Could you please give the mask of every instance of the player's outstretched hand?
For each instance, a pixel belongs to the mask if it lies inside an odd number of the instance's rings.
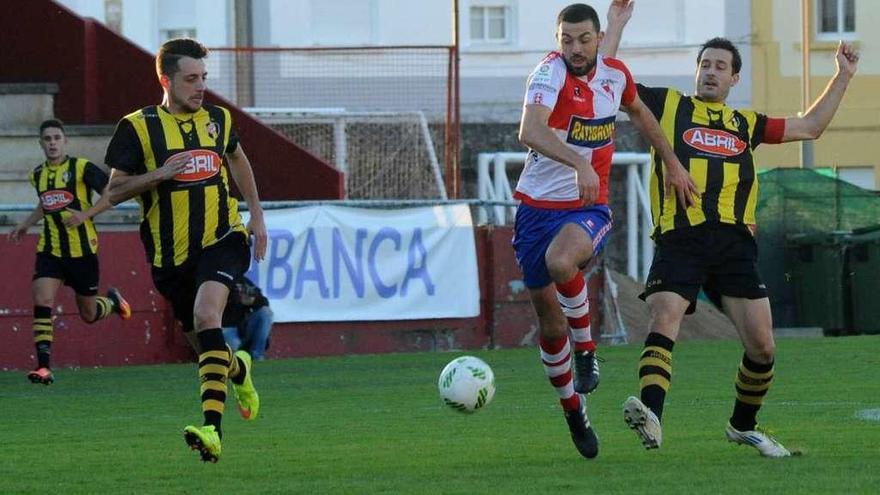
[[[163,165],[156,170],[159,173],[162,180],[168,180],[173,178],[185,170],[188,165],[194,158],[192,154],[188,152],[179,153]]]
[[[665,175],[665,190],[668,195],[673,188],[680,205],[687,208],[696,204],[696,200],[700,195],[699,190],[686,169],[679,163],[667,164],[667,169]]]
[[[8,242],[12,242],[16,244],[19,244],[23,235],[27,232],[28,228],[18,225],[12,229],[8,234],[7,238]]]
[[[64,215],[64,219],[63,222],[66,228],[73,228],[78,226],[85,222],[89,218],[81,211],[70,208],[67,208],[66,211],[70,215]]]
[[[613,0],[607,12],[607,17],[608,25],[626,25],[632,16],[635,0]]]
[[[588,206],[593,205],[598,198],[599,194],[599,178],[591,164],[588,163],[577,169],[577,183],[579,191],[579,195],[584,205]]]
[[[258,262],[263,260],[267,251],[268,235],[262,212],[251,212],[247,227],[249,232],[254,236],[254,257]]]
[[[855,48],[851,43],[845,43],[840,40],[836,54],[836,59],[837,67],[839,72],[851,77],[856,73],[860,56],[859,52]]]

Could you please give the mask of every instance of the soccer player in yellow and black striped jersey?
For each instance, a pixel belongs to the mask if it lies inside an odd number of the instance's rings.
[[[694,95],[686,95],[672,88],[639,87],[640,96],[654,113],[685,170],[667,166],[653,152],[654,164],[650,191],[656,249],[642,298],[648,302],[652,316],[650,331],[639,364],[640,398],[630,397],[624,404],[624,418],[648,448],[658,448],[662,441],[661,417],[672,374],[672,351],[683,315],[693,312],[700,288],[727,314],[737,329],[745,349],[735,379],[736,400],[725,433],[729,441],[754,447],[766,457],[786,457],[792,453],[757,425],[757,414],[774,376],[775,347],[769,301],[757,267],[757,248],[754,238],[758,183],[753,151],[761,142],[770,144],[818,138],[831,121],[858,66],[859,55],[850,44],[840,42],[836,55],[837,70],[821,95],[802,117],[772,118],[753,111],[730,108],[725,102],[730,90],[739,81],[742,59],[736,46],[725,38],[713,38],[701,46],[697,59]],[[605,50],[615,54],[623,29],[633,9],[630,0],[614,0],[609,19]],[[681,181],[682,176],[696,188],[696,194],[670,194],[669,182]]]
[[[68,142],[62,121],[51,119],[40,124],[40,144],[46,159],[31,172],[30,180],[40,201],[32,212],[9,233],[9,239],[17,243],[28,229],[42,219],[44,223],[37,247],[37,253],[32,285],[34,308],[33,329],[37,360],[37,367],[27,375],[33,383],[51,384],[54,380],[50,359],[54,331],[51,311],[57,291],[63,283],[74,289],[80,317],[87,323],[93,323],[115,312],[125,320],[131,317],[130,307],[117,289],[110,288],[106,297],[98,296],[99,267],[97,255],[98,241],[92,218],[110,207],[109,197],[105,194],[93,205],[93,196],[104,192],[109,178],[104,171],[86,159],[68,156],[65,151]]]
[[[221,424],[227,389],[227,379],[232,381],[240,412],[246,420],[256,419],[259,409],[259,398],[253,386],[251,357],[244,351],[232,352],[225,343],[221,327],[221,319],[230,289],[249,266],[248,229],[255,237],[255,259],[261,260],[266,252],[267,233],[251,167],[235,132],[230,112],[223,107],[203,104],[206,88],[205,47],[193,39],[174,39],[162,44],[156,59],[157,74],[164,91],[163,104],[145,107],[124,117],[118,124],[107,151],[105,161],[113,169],[109,187],[113,204],[135,197],[142,209],[141,235],[155,286],[171,304],[199,358],[200,389],[204,426],[186,426],[183,436],[190,447],[200,452],[203,461],[217,462],[221,452]],[[249,206],[250,220],[246,228],[238,211],[237,201],[231,196],[229,182],[230,174]]]

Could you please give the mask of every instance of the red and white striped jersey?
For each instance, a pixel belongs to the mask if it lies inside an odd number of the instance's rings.
[[[548,124],[558,137],[572,149],[589,160],[600,179],[600,192],[595,204],[608,204],[608,181],[614,149],[614,124],[620,105],[630,105],[638,94],[630,72],[620,60],[598,55],[595,69],[583,79],[569,73],[560,52],[550,52],[538,65],[529,77],[524,105],[539,104],[552,109]],[[514,197],[532,206],[555,209],[577,208],[583,205],[576,182],[576,173],[573,168],[544,156],[535,150],[530,150],[524,169],[519,179]]]

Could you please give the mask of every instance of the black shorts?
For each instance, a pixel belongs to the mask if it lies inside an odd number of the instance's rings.
[[[40,278],[50,278],[62,280],[64,284],[72,288],[78,295],[87,296],[95,296],[98,292],[99,276],[99,265],[97,256],[92,254],[79,257],[58,257],[44,253],[37,253],[34,272],[33,280]]]
[[[757,243],[747,227],[741,225],[723,224],[702,224],[695,227],[677,229],[661,235],[656,239],[656,249],[644,291],[639,297],[644,300],[648,295],[659,292],[675,292],[691,302],[685,314],[694,313],[699,292],[701,287],[713,303],[720,307],[722,295],[739,298],[760,299],[769,296],[759,274],[757,263]]]
[[[234,285],[234,280],[247,271],[250,261],[250,251],[247,237],[243,234],[235,232],[228,235],[213,245],[206,248],[198,254],[189,258],[180,266],[164,268],[152,267],[152,276],[155,287],[171,304],[176,318],[181,321],[186,331],[194,330],[194,303],[199,288],[204,282],[215,281],[224,284],[231,290]]]

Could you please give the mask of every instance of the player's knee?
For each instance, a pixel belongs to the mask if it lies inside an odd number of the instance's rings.
[[[197,305],[194,309],[193,313],[194,317],[194,322],[196,329],[215,328],[220,326],[221,316],[215,308],[204,305],[199,306]]]
[[[546,263],[548,271],[554,282],[561,283],[567,282],[574,277],[578,270],[576,263],[572,260],[562,256],[558,256],[547,260]]]

